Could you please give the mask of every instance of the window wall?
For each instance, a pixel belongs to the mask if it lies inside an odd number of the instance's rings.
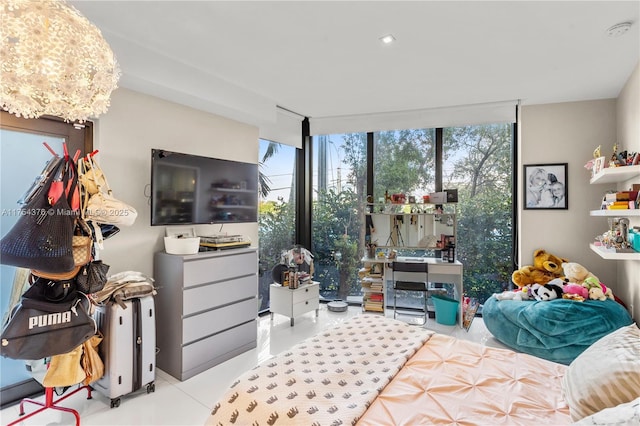
[[[366,133],[350,133],[346,134],[322,135],[313,138],[313,192],[312,215],[312,240],[315,270],[314,279],[320,282],[321,297],[328,300],[340,299],[360,303],[361,299],[360,287],[357,279],[357,273],[364,250],[364,209],[366,186]]]
[[[260,193],[259,218],[259,312],[269,309],[269,286],[273,281],[271,272],[274,266],[280,263],[280,257],[282,252],[291,248],[295,241],[295,212],[296,208],[295,189],[295,160],[296,148],[290,146],[260,139],[259,186]]]
[[[513,127],[510,123],[436,129],[409,129],[373,133],[373,161],[367,165],[367,133],[355,133],[313,136],[313,183],[312,238],[316,267],[315,279],[321,283],[321,295],[328,300],[338,299],[360,302],[361,294],[357,274],[364,253],[365,239],[364,210],[368,190],[372,193],[374,201],[384,200],[385,194],[403,193],[420,199],[424,195],[437,190],[458,189],[456,257],[464,264],[464,289],[467,296],[477,298],[481,303],[493,293],[509,287],[512,264],[512,225],[513,203],[512,197]],[[421,306],[422,301],[407,293],[398,300],[399,305],[405,307]],[[382,246],[387,245],[388,235],[377,235],[373,232],[370,239]],[[372,182],[367,182],[367,167],[372,167]],[[409,256],[413,249],[407,248]]]
[[[513,202],[512,195],[513,183],[514,143],[513,124],[509,123],[494,124],[462,127],[445,128],[443,132],[443,188],[458,188],[457,257],[464,265],[464,289],[467,296],[476,298],[482,303],[495,292],[499,292],[510,288],[513,259]]]

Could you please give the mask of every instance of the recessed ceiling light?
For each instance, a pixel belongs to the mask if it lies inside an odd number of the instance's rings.
[[[614,25],[606,30],[607,35],[611,37],[617,37],[621,36],[627,32],[631,28],[632,24],[631,22],[622,22],[624,23],[619,23]]]
[[[382,43],[387,45],[392,43],[395,41],[395,37],[391,34],[388,34],[379,38]]]

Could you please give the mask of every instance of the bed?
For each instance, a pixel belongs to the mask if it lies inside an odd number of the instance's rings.
[[[577,359],[575,368],[506,349],[494,348],[440,334],[379,315],[362,314],[304,341],[241,375],[213,407],[206,425],[338,425],[499,424],[568,424],[576,420],[586,421],[603,410],[622,406],[629,417],[640,413],[632,404],[640,401],[640,330],[633,324],[613,332],[610,341],[597,342]],[[622,392],[611,391],[618,386],[603,382],[612,380],[622,384]],[[601,361],[604,352],[617,361],[611,364]],[[588,363],[592,381],[585,384],[585,367]],[[596,390],[606,385],[609,392],[603,397]],[[593,364],[594,357],[599,357],[600,372]]]

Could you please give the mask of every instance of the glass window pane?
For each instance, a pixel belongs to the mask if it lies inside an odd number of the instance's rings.
[[[313,188],[312,233],[315,272],[314,279],[320,282],[321,297],[330,300],[339,299],[361,303],[361,293],[357,275],[364,249],[364,208],[366,185],[366,133],[351,133],[349,134],[323,135],[313,138]]]
[[[0,237],[8,233],[15,224],[20,216],[20,206],[18,202],[51,157],[50,152],[43,147],[42,142],[46,142],[57,153],[62,153],[64,139],[47,135],[2,129],[0,133],[2,144],[0,151],[0,208],[2,212],[0,219]],[[6,389],[24,380],[31,379],[31,374],[26,370],[24,361],[0,357],[0,387]],[[0,268],[0,280],[3,284],[0,289],[0,313],[4,320],[8,315],[8,311],[13,307],[10,302],[19,302],[11,297],[17,268],[2,264]]]
[[[374,133],[374,201],[384,201],[385,192],[389,194],[401,193],[408,196],[412,195],[419,199],[424,195],[434,191],[435,187],[435,129],[409,129],[402,130],[378,132]]]
[[[481,304],[494,292],[500,292],[510,287],[512,266],[512,178],[513,126],[509,123],[449,128],[444,129],[443,152],[443,189],[458,188],[458,201],[456,257],[464,264],[464,288],[466,296],[477,298]]]
[[[374,202],[385,202],[386,197],[396,194],[403,194],[407,203],[413,196],[416,203],[422,203],[423,196],[435,191],[435,129],[406,129],[374,133]],[[390,223],[376,224],[370,239],[379,246],[394,246],[400,255],[412,256],[435,255],[435,252],[417,249],[421,235],[434,226],[421,223],[425,219],[420,217],[384,216],[376,216],[377,222],[388,217]],[[413,308],[422,309],[424,302],[422,292],[397,291],[396,296],[396,305],[400,308]],[[394,306],[393,282],[387,281],[386,307]]]
[[[291,248],[295,241],[295,211],[296,207],[295,190],[295,168],[296,148],[289,146],[265,140],[260,140],[259,167],[260,195],[259,218],[259,261],[260,265],[259,290],[259,312],[269,308],[269,285],[273,282],[272,275],[272,268],[279,263],[282,252]]]

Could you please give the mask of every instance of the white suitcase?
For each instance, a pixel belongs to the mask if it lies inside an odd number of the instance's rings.
[[[147,393],[155,391],[156,336],[155,331],[155,309],[153,296],[148,296],[125,301],[126,309],[122,309],[117,303],[111,302],[96,309],[95,317],[99,330],[103,333],[104,338],[100,345],[100,354],[105,366],[105,373],[103,377],[92,384],[93,388],[111,399],[111,408],[118,407],[122,396],[138,390],[145,386]]]

